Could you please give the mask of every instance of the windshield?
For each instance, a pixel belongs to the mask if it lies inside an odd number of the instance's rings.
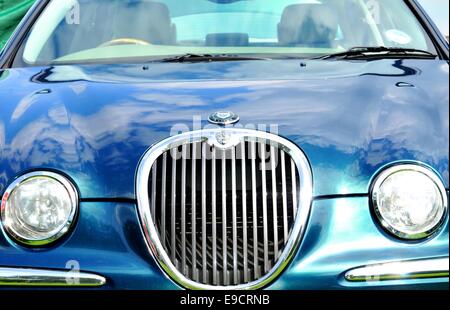
[[[353,47],[380,46],[418,49],[437,53],[427,35],[411,10],[403,0],[212,0],[52,0],[35,23],[15,61],[15,66],[40,65],[59,63],[89,63],[104,62],[115,63],[146,60],[151,61],[184,54],[217,55],[241,55],[274,58],[305,58],[340,52]]]

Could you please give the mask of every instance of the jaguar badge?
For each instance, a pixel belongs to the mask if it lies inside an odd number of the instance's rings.
[[[230,111],[220,111],[214,113],[209,116],[209,122],[216,125],[223,126],[231,125],[236,123],[239,122],[239,116],[236,114]]]

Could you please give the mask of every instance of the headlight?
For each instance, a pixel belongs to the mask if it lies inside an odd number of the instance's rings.
[[[400,238],[413,240],[426,238],[435,232],[442,224],[447,212],[447,198],[446,191],[442,182],[436,174],[432,170],[419,165],[411,164],[401,164],[386,169],[379,174],[374,180],[371,193],[373,210],[382,226],[391,233]]]
[[[48,244],[55,241],[63,236],[69,229],[74,220],[77,211],[78,203],[78,197],[77,192],[71,182],[64,177],[58,174],[49,172],[33,172],[20,177],[8,187],[2,199],[0,214],[3,227],[10,237],[21,243],[33,246],[39,246]]]

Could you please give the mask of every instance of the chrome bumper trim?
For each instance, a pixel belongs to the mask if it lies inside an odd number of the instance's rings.
[[[444,258],[426,259],[417,260],[401,261],[369,265],[353,269],[345,273],[345,279],[352,282],[368,282],[392,280],[402,280],[421,279],[432,278],[449,277],[449,257]]]
[[[106,283],[106,279],[102,276],[70,270],[66,271],[47,270],[41,269],[15,268],[0,267],[0,286],[43,287],[98,287],[102,286]]]

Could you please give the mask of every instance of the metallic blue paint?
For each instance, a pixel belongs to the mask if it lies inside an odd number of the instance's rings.
[[[221,110],[231,110],[241,117],[240,125],[277,125],[279,134],[291,140],[304,150],[310,160],[313,170],[315,199],[306,233],[294,260],[269,289],[448,289],[448,278],[362,283],[350,283],[343,278],[347,270],[371,263],[449,256],[448,214],[444,227],[430,239],[419,242],[400,241],[383,232],[371,215],[367,197],[370,180],[379,169],[394,161],[410,160],[426,163],[439,173],[447,189],[449,185],[449,63],[436,60],[322,61],[305,61],[306,66],[300,66],[297,60],[210,63],[91,65],[21,68],[0,70],[0,196],[15,177],[30,170],[47,169],[62,172],[75,181],[82,199],[79,217],[74,229],[63,241],[48,248],[32,250],[17,245],[0,229],[0,266],[66,269],[67,261],[79,261],[81,270],[107,276],[107,285],[101,289],[179,289],[159,268],[147,249],[140,226],[134,201],[134,175],[140,158],[147,148],[170,135],[174,125],[177,130],[193,130],[193,118],[201,116],[201,126],[208,126],[207,118],[210,113]],[[361,194],[356,197],[338,196],[346,194]],[[19,40],[20,30],[11,42]]]
[[[414,244],[402,242],[385,235],[374,223],[367,205],[367,198],[345,198],[314,201],[310,222],[304,240],[294,260],[281,276],[267,289],[363,289],[367,288],[388,289],[396,288],[409,289],[448,289],[448,278],[427,280],[389,281],[378,283],[350,283],[344,280],[344,273],[351,268],[368,264],[409,259],[447,256],[449,232],[447,220],[443,229],[432,239]],[[73,233],[59,246],[44,250],[36,251],[15,246],[0,233],[0,265],[14,267],[27,267],[64,269],[68,261],[75,260],[79,262],[82,271],[94,272],[107,277],[107,285],[101,289],[178,289],[178,286],[171,282],[159,268],[147,250],[136,213],[136,206],[131,203],[93,203],[82,203],[79,221]]]
[[[206,126],[209,113],[219,110],[231,110],[241,117],[240,125],[277,125],[279,134],[293,141],[305,151],[312,165],[315,182],[314,195],[328,195],[354,193],[367,193],[370,179],[380,167],[397,160],[416,160],[428,164],[439,172],[447,189],[449,185],[449,90],[449,64],[444,61],[414,60],[382,60],[369,62],[327,61],[306,61],[306,67],[300,67],[297,60],[183,64],[150,64],[147,71],[142,65],[95,65],[10,69],[1,71],[0,84],[1,100],[0,127],[0,193],[19,174],[30,169],[54,169],[65,173],[76,181],[82,198],[134,198],[134,175],[139,159],[149,146],[169,136],[174,127],[178,130],[193,130],[193,116],[202,117],[202,126]],[[411,83],[415,87],[398,87],[399,82]]]
[[[134,198],[134,173],[140,157],[149,146],[167,137],[175,124],[184,124],[192,131],[192,116],[202,116],[202,126],[207,126],[207,115],[216,110],[232,110],[241,116],[241,125],[256,124],[276,124],[280,134],[294,141],[306,152],[313,168],[316,195],[331,195],[353,193],[367,193],[370,179],[380,167],[397,160],[415,160],[427,163],[440,173],[448,189],[449,181],[449,120],[448,63],[441,61],[382,60],[371,62],[330,62],[308,61],[306,67],[300,67],[297,61],[247,62],[196,64],[151,64],[146,71],[142,65],[96,65],[2,70],[0,80],[1,103],[0,124],[0,193],[19,174],[31,169],[54,169],[65,173],[75,181],[83,198]],[[346,270],[369,263],[448,255],[448,224],[431,240],[412,244],[394,239],[382,232],[371,218],[367,198],[343,198],[315,201],[306,236],[293,263],[270,288],[277,289],[428,288],[448,288],[448,279],[385,282],[381,283],[348,283],[342,278]],[[106,288],[139,289],[174,289],[179,288],[163,274],[147,250],[133,203],[83,202],[75,231],[61,244],[39,251],[21,248],[0,233],[0,265],[65,269],[66,262],[75,259],[80,262],[81,269],[104,275],[109,279]],[[397,87],[398,82],[411,83],[414,87]]]

